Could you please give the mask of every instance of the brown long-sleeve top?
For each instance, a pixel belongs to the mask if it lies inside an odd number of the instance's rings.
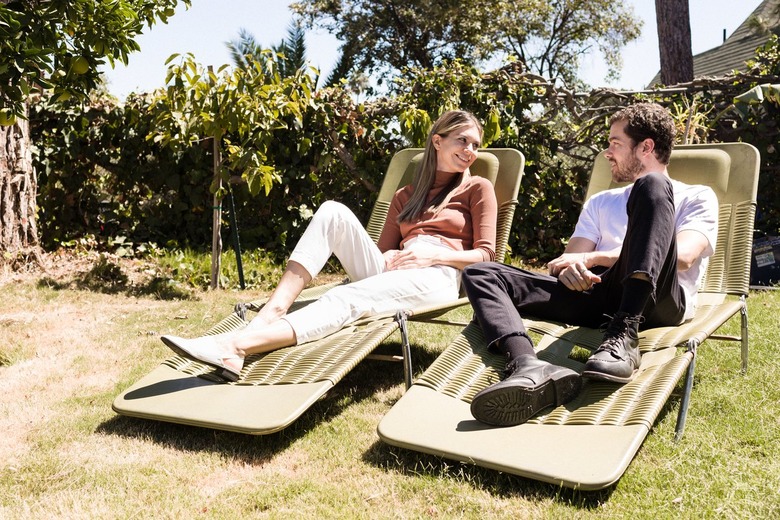
[[[404,243],[421,234],[440,238],[442,242],[455,250],[462,251],[474,249],[480,250],[484,261],[491,261],[495,259],[497,208],[494,188],[488,179],[477,176],[471,176],[456,188],[446,206],[436,215],[431,212],[426,212],[416,221],[398,223],[398,215],[413,194],[413,187],[409,184],[396,192],[390,206],[385,224],[378,243],[379,250],[383,252],[395,249],[401,249]],[[453,173],[437,171],[434,182],[427,199],[429,203],[451,180]]]

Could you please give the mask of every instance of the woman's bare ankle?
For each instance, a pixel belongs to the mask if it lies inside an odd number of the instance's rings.
[[[288,308],[280,305],[269,302],[259,311],[257,315],[249,324],[253,324],[257,321],[261,322],[257,325],[268,325],[280,319],[286,315]],[[256,324],[253,328],[257,328]]]

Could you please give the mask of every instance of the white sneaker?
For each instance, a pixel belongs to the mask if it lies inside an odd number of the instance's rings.
[[[219,355],[220,348],[212,337],[206,336],[192,339],[188,339],[175,336],[163,335],[161,339],[165,345],[179,355],[189,359],[201,362],[215,368],[220,376],[225,379],[234,382],[238,380],[243,363],[243,359],[235,354],[227,354]],[[233,360],[239,360],[239,362],[229,363]]]

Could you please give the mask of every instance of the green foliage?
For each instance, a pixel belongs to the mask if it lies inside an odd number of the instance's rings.
[[[736,116],[726,125],[722,125],[721,134],[727,139],[734,137],[749,142],[758,148],[762,161],[758,192],[758,210],[756,227],[759,232],[780,237],[780,186],[776,181],[776,174],[780,167],[780,129],[777,124],[780,119],[780,62],[780,40],[774,34],[765,45],[757,50],[756,59],[748,64],[759,77],[750,86],[754,87],[734,99]],[[755,95],[754,99],[747,99],[751,94]]]
[[[12,0],[0,3],[0,84],[4,86],[0,94],[0,124],[11,124],[15,118],[24,114],[23,106],[31,94],[50,90],[56,99],[64,101],[74,96],[83,98],[100,84],[98,67],[107,62],[113,65],[117,61],[127,64],[129,53],[140,49],[134,40],[146,26],[150,26],[157,20],[167,22],[179,0]],[[181,0],[185,5],[190,6],[190,0]]]
[[[145,243],[202,250],[211,246],[212,195],[232,195],[244,253],[260,248],[274,260],[286,258],[314,211],[326,199],[340,200],[352,208],[365,223],[391,155],[401,147],[422,145],[432,121],[448,108],[461,107],[472,111],[484,122],[486,146],[518,148],[526,155],[526,166],[510,243],[512,254],[531,264],[559,255],[576,223],[594,156],[606,146],[608,117],[622,106],[644,99],[667,105],[680,130],[680,142],[747,141],[757,146],[763,158],[757,230],[776,235],[780,229],[779,188],[772,180],[777,169],[778,132],[777,77],[769,74],[780,62],[777,40],[760,50],[751,74],[696,84],[687,89],[641,93],[604,91],[576,94],[538,76],[524,73],[517,62],[485,74],[459,59],[428,69],[407,69],[392,83],[388,97],[358,103],[345,86],[313,90],[313,77],[301,70],[286,78],[274,73],[278,55],[268,50],[260,54],[265,61],[245,70],[207,71],[187,56],[172,66],[167,90],[129,98],[124,107],[96,97],[89,106],[39,104],[32,113],[37,167],[41,173],[39,202],[44,243],[49,247],[92,236],[112,252],[139,255]],[[227,218],[232,210],[231,198],[222,199],[225,244],[235,231]],[[212,173],[215,135],[220,145],[222,164],[216,183]]]
[[[614,77],[620,69],[620,51],[624,45],[638,38],[641,22],[636,19],[631,8],[622,3],[609,0],[504,0],[488,2],[465,2],[458,0],[441,0],[422,2],[414,0],[344,0],[337,2],[330,0],[299,0],[290,6],[310,25],[325,28],[344,42],[342,50],[354,72],[377,73],[384,77],[409,66],[429,69],[457,58],[473,64],[512,57],[524,62],[530,71],[545,76],[562,80],[571,85],[575,84],[580,60],[586,54],[597,53],[603,56]]]
[[[153,286],[164,286],[164,280],[170,285],[175,284],[181,284],[185,287],[197,289],[209,288],[211,276],[211,258],[209,254],[188,248],[176,248],[162,251],[153,260],[159,267],[158,281]],[[282,274],[282,267],[271,259],[261,250],[250,250],[242,253],[242,267],[245,279],[245,289],[269,291],[274,288]],[[235,255],[233,251],[226,251],[221,256],[221,274],[220,287],[227,289],[238,289],[240,280],[238,266]]]
[[[95,233],[105,245],[112,237],[125,236],[129,241],[200,247],[210,244],[212,199],[213,177],[213,132],[222,136],[221,196],[231,190],[235,199],[242,242],[249,248],[261,246],[283,258],[289,253],[289,241],[296,242],[313,210],[330,197],[350,204],[365,221],[392,151],[400,146],[398,137],[387,131],[392,114],[380,108],[373,112],[358,104],[343,89],[327,89],[313,93],[313,79],[302,70],[287,79],[276,75],[270,80],[255,67],[248,71],[205,71],[187,56],[180,64],[172,65],[171,84],[165,92],[129,97],[124,107],[104,98],[95,98],[89,106],[36,104],[32,116],[36,166],[41,175],[39,200],[43,243],[50,248],[78,237]],[[275,70],[276,55],[269,52],[263,70]]]
[[[148,112],[153,103],[153,96],[129,96],[123,107],[104,97],[96,97],[87,107],[71,101],[64,106],[47,103],[32,105],[31,117],[34,141],[33,156],[39,176],[39,224],[43,246],[50,249],[78,238],[93,235],[107,247],[111,238],[124,236],[135,242],[155,242],[170,245],[180,241],[206,243],[210,238],[211,196],[208,189],[211,180],[210,157],[202,147],[194,146],[178,151],[147,140],[153,124]]]

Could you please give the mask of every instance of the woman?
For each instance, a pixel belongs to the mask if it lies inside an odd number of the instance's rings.
[[[497,208],[494,190],[489,180],[470,175],[468,169],[475,160],[482,137],[482,126],[472,113],[457,110],[446,112],[435,122],[427,139],[423,157],[413,182],[395,193],[378,244],[374,243],[356,217],[343,204],[328,201],[319,208],[294,250],[278,285],[265,305],[247,327],[239,331],[190,339],[162,335],[162,341],[178,354],[216,367],[225,379],[237,381],[246,356],[319,339],[364,316],[453,301],[459,296],[460,270],[473,263],[494,260]],[[332,289],[315,302],[287,315],[288,309],[302,290],[322,268],[332,253],[337,256],[352,282]]]

